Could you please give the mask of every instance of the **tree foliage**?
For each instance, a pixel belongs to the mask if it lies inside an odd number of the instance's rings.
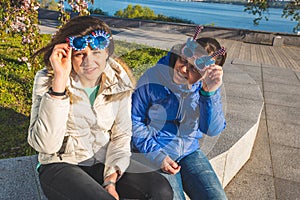
[[[295,32],[300,31],[300,17],[299,13],[300,7],[300,0],[295,0],[290,2],[284,7],[282,17],[287,18],[291,18],[291,21],[296,21],[297,23],[293,30]]]
[[[154,11],[147,7],[142,7],[141,5],[137,5],[133,6],[134,5],[130,4],[123,10],[124,11],[120,10],[115,13],[115,16],[127,18],[131,18],[148,19],[152,19],[156,17]]]
[[[253,21],[254,25],[259,25],[259,22],[263,19],[267,20],[268,22],[268,17],[267,15],[270,7],[274,5],[276,5],[273,0],[252,0],[246,4],[244,11],[245,11],[255,16],[255,18]],[[300,0],[291,0],[291,1],[285,4],[283,8],[283,12],[281,16],[282,17],[286,18],[290,18],[291,21],[296,21],[297,25],[293,28],[293,32],[297,32],[300,31],[300,18],[299,14],[300,6]]]
[[[189,20],[181,19],[173,17],[168,17],[161,14],[156,15],[153,10],[148,7],[143,7],[140,5],[135,5],[129,4],[124,10],[120,10],[118,11],[113,15],[120,17],[127,18],[131,18],[149,20],[166,21],[170,22],[189,23],[193,23],[193,22]]]
[[[40,7],[43,8],[51,10],[59,11],[58,10],[57,2],[54,0],[40,0],[39,3],[40,3]]]
[[[40,41],[40,37],[38,23],[38,12],[39,4],[37,1],[25,0],[19,1],[21,0],[6,0],[1,2],[1,18],[0,16],[1,21],[0,24],[2,32],[1,33],[2,38],[5,38],[6,35],[21,35],[22,39],[21,42],[22,54],[19,58],[19,61],[24,62],[27,64],[28,69],[40,67],[38,62],[33,62],[30,58],[33,53],[39,48]]]

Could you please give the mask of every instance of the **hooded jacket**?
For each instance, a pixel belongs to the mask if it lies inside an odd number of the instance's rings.
[[[161,166],[163,159],[168,155],[175,161],[179,161],[187,155],[195,151],[199,148],[199,139],[202,137],[203,133],[212,136],[217,135],[225,128],[226,124],[222,108],[221,97],[219,88],[214,95],[207,97],[200,95],[200,90],[202,86],[202,82],[198,82],[193,85],[191,89],[188,89],[187,85],[181,85],[173,82],[173,68],[169,67],[170,53],[159,61],[157,65],[147,70],[140,79],[134,92],[132,98],[132,115],[133,133],[132,142],[134,150],[143,154],[154,163],[158,166]]]
[[[79,80],[75,78],[71,78],[67,84],[67,97],[63,99],[57,99],[50,96],[47,92],[49,89],[51,80],[46,69],[39,71],[36,75],[33,90],[33,99],[28,139],[29,144],[39,153],[38,159],[41,164],[45,164],[61,162],[65,162],[78,165],[91,165],[100,162],[105,164],[104,178],[118,170],[122,173],[128,168],[130,157],[130,143],[132,132],[131,120],[130,120],[132,84],[125,70],[116,62],[111,57],[106,66],[101,78],[100,89],[92,106],[88,96],[82,87]]]

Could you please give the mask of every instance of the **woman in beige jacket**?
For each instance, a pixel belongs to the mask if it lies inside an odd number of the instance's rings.
[[[56,33],[49,44],[37,52],[36,55],[44,53],[45,68],[36,74],[33,90],[33,100],[28,139],[29,144],[39,153],[39,178],[44,192],[48,199],[117,199],[121,198],[148,199],[172,199],[172,191],[167,181],[156,172],[141,173],[125,172],[130,163],[131,119],[131,103],[132,83],[125,69],[111,57],[114,50],[114,43],[108,26],[102,21],[94,17],[85,16],[73,18]]]

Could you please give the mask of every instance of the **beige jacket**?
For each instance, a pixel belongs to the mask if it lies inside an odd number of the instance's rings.
[[[67,89],[69,94],[65,99],[57,99],[50,96],[47,92],[49,89],[51,80],[47,75],[47,70],[43,69],[36,74],[33,90],[33,99],[28,139],[29,144],[39,153],[39,163],[44,164],[62,162],[74,164],[91,165],[98,162],[105,163],[104,178],[119,169],[122,174],[128,166],[130,161],[131,119],[131,95],[133,86],[131,81],[123,67],[110,58],[108,63],[102,76],[99,91],[93,106],[91,106],[88,96],[81,86],[80,82],[75,78],[71,78],[67,85]]]

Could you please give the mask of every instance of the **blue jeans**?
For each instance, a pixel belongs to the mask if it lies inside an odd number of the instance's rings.
[[[200,149],[185,157],[178,162],[181,167],[180,173],[173,175],[161,173],[166,177],[170,183],[173,189],[174,193],[174,200],[185,200],[184,192],[188,195],[191,200],[226,200],[227,198],[224,190],[222,186],[209,161],[204,153]]]

